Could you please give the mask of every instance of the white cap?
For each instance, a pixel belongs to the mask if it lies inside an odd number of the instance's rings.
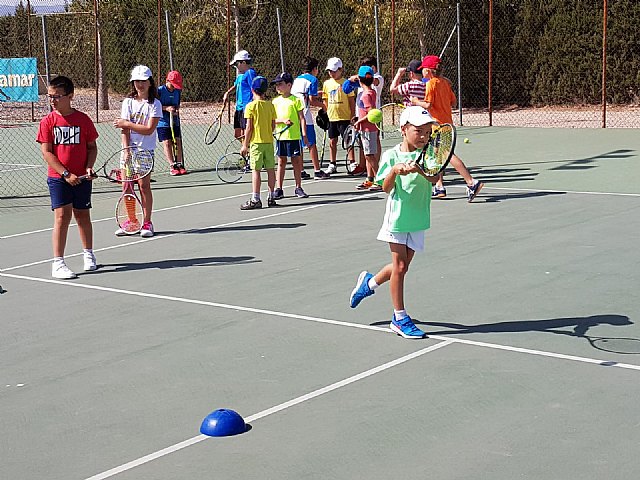
[[[344,66],[341,59],[336,57],[328,58],[327,65],[325,69],[326,70],[336,71]]]
[[[418,106],[409,106],[402,111],[399,122],[399,126],[401,127],[408,123],[415,126],[421,126],[430,123],[438,123],[431,116],[427,110],[422,107]]]
[[[251,61],[251,57],[249,53],[245,50],[240,50],[234,55],[233,59],[230,63],[230,65],[233,65],[239,61]]]
[[[139,80],[146,80],[152,77],[152,72],[147,66],[143,65],[137,65],[132,69],[130,81]]]

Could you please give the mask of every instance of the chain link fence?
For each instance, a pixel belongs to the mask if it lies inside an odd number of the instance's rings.
[[[46,195],[45,168],[35,137],[38,121],[50,111],[46,95],[47,76],[68,75],[77,85],[73,104],[98,122],[100,153],[109,154],[120,146],[119,132],[111,126],[129,89],[129,71],[137,64],[149,65],[159,86],[172,66],[185,78],[181,112],[186,163],[191,170],[211,170],[224,151],[238,147],[232,136],[232,111],[225,112],[222,139],[207,147],[203,141],[205,130],[221,107],[222,96],[233,82],[235,73],[229,62],[236,50],[245,49],[252,54],[256,71],[270,80],[283,70],[298,76],[305,54],[320,60],[320,84],[328,77],[322,69],[330,56],[342,58],[347,76],[355,74],[363,56],[377,56],[385,84],[382,102],[393,101],[388,89],[397,69],[427,54],[441,55],[445,72],[459,96],[461,109],[454,119],[465,126],[615,127],[640,128],[640,76],[640,32],[640,6],[633,2],[614,2],[608,12],[605,32],[603,0],[542,2],[537,1],[477,0],[304,0],[71,0],[63,13],[39,15],[39,0],[24,1],[13,15],[0,17],[0,58],[37,58],[40,101],[32,103],[16,103],[2,96],[4,72],[0,72],[0,198]],[[168,175],[168,164],[158,147],[156,175]],[[607,46],[606,67],[603,71],[603,46]]]

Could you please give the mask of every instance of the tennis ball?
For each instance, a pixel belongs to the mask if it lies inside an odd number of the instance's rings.
[[[383,117],[381,110],[377,109],[372,109],[368,111],[367,117],[368,121],[372,123],[376,124],[381,122]]]
[[[465,138],[464,141],[464,143],[470,143],[470,142],[469,138]]]

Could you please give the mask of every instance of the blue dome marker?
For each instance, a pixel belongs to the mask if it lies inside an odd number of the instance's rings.
[[[232,436],[246,432],[248,428],[243,419],[237,412],[229,409],[218,409],[206,416],[201,425],[200,432],[205,435],[218,437],[227,436]]]

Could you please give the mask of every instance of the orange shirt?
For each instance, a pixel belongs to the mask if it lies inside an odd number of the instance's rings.
[[[432,104],[428,110],[431,116],[441,124],[447,123],[453,125],[452,112],[452,108],[456,103],[456,98],[451,88],[450,82],[443,78],[433,77],[426,83],[425,98],[425,102]]]

